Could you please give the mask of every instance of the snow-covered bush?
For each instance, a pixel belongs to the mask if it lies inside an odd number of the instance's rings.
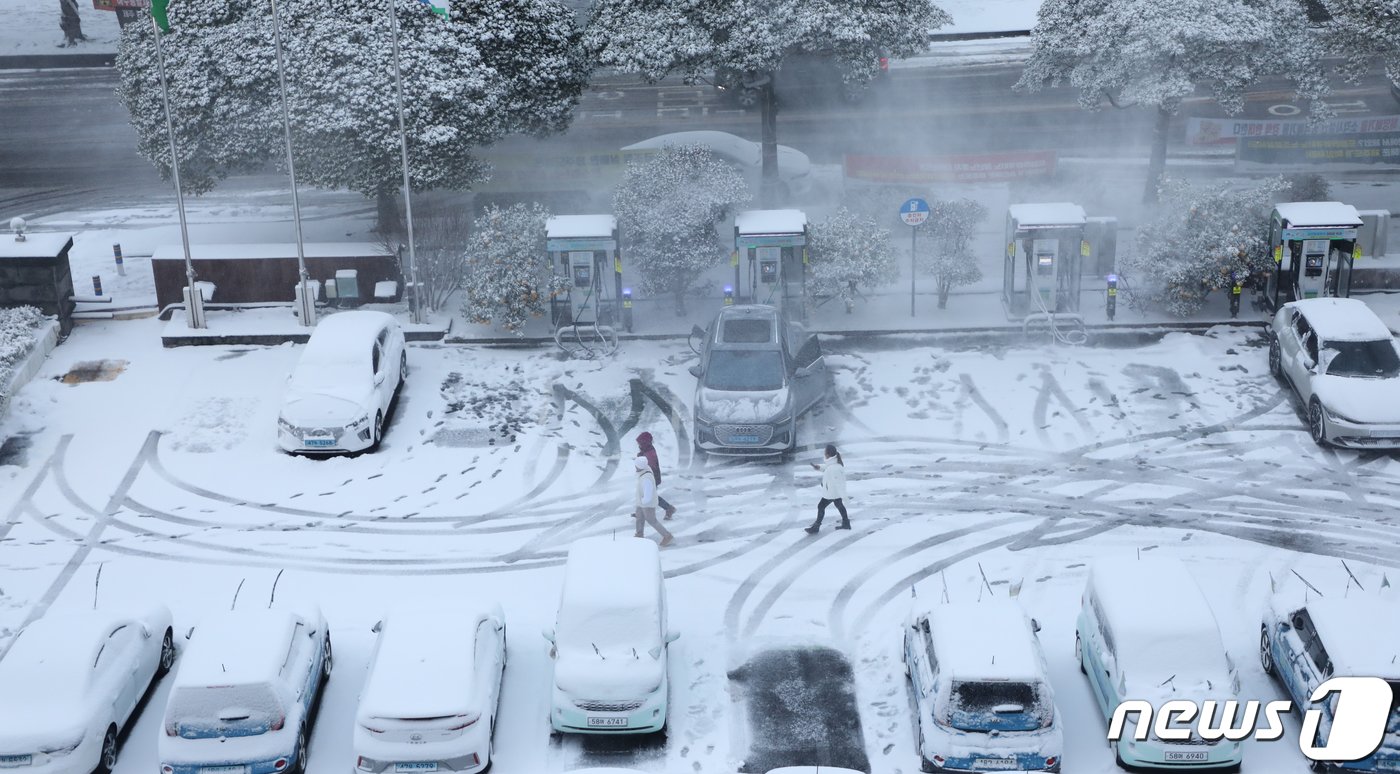
[[[1323,201],[1331,201],[1330,185],[1325,178],[1318,174],[1312,173],[1295,173],[1284,177],[1285,187],[1280,201],[1306,202]]]
[[[0,309],[0,405],[8,397],[4,392],[15,365],[27,355],[37,342],[39,329],[48,318],[34,307],[20,306],[20,307]]]
[[[529,318],[543,316],[551,293],[561,291],[568,278],[551,276],[547,260],[545,223],[549,215],[540,205],[517,204],[504,209],[491,205],[480,214],[466,249],[466,273],[462,281],[466,294],[464,313],[469,321],[482,324],[498,323],[504,329],[520,337]]]
[[[842,207],[822,221],[812,224],[809,228],[807,291],[809,297],[835,296],[844,300],[848,313],[852,307],[858,287],[878,287],[894,281],[898,274],[895,255],[892,249],[890,230],[869,216],[861,215]]]
[[[393,0],[399,24],[410,175],[414,189],[466,189],[487,170],[474,151],[513,133],[545,135],[566,129],[587,77],[572,10],[560,0],[504,0],[452,3],[450,19],[442,20],[417,0]],[[315,2],[278,3],[283,29],[289,108],[299,183],[378,197],[382,216],[403,183],[387,4],[378,0],[319,0]],[[171,31],[162,37],[182,183],[190,192],[205,193],[227,176],[285,162],[272,18],[267,3],[259,0],[186,0],[169,4]],[[118,57],[119,93],[138,135],[138,151],[168,173],[170,158],[151,25],[133,25],[124,31]]]
[[[1271,209],[1286,185],[1282,178],[1272,178],[1239,190],[1224,184],[1195,184],[1182,180],[1167,179],[1162,183],[1158,218],[1141,229],[1136,252],[1122,260],[1124,269],[1155,287],[1148,298],[1177,316],[1186,317],[1198,311],[1211,291],[1223,289],[1233,284],[1232,274],[1257,278],[1273,269],[1267,238]]]
[[[921,229],[924,239],[918,259],[922,269],[935,277],[938,290],[938,309],[946,308],[948,296],[953,287],[971,284],[982,280],[982,274],[970,245],[978,227],[987,216],[987,208],[976,200],[964,198],[959,200],[930,200],[930,216]]]
[[[648,160],[629,162],[624,179],[614,194],[614,212],[619,221],[625,257],[642,272],[641,290],[649,295],[674,294],[677,316],[685,313],[685,295],[703,273],[729,252],[731,245],[720,240],[716,228],[738,204],[749,201],[751,194],[742,176],[703,145],[667,146]]]
[[[467,208],[446,203],[434,203],[414,208],[414,253],[417,263],[415,275],[423,287],[422,299],[426,310],[444,309],[449,296],[460,288],[467,271],[467,244],[472,231],[472,219]],[[397,230],[383,236],[383,244],[390,252],[399,256],[401,274],[406,282],[410,280],[409,257],[406,232]]]

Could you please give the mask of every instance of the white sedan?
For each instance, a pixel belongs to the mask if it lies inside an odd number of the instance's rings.
[[[717,156],[737,167],[749,183],[751,190],[758,192],[762,174],[762,153],[760,144],[726,132],[710,130],[695,130],[660,135],[621,148],[625,152],[655,151],[668,146],[701,145],[707,147]],[[801,193],[810,188],[812,165],[808,155],[789,146],[777,145],[777,159],[779,179],[789,192]]]
[[[408,374],[404,334],[397,320],[387,313],[372,311],[347,311],[327,316],[317,324],[291,376],[278,420],[280,447],[288,452],[307,453],[357,452],[377,447],[382,438],[384,421],[393,401]]]
[[[1269,365],[1272,374],[1286,378],[1305,407],[1310,434],[1317,444],[1359,448],[1400,447],[1400,354],[1389,328],[1360,299],[1318,298],[1285,303],[1274,316],[1269,331],[1270,344]]]
[[[505,619],[498,605],[449,606],[400,609],[373,628],[379,635],[357,712],[353,740],[356,770],[372,774],[416,772],[482,772],[491,766],[493,736],[506,657]]]
[[[175,660],[170,611],[162,605],[138,612],[88,610],[69,613],[51,613],[22,629],[0,662],[0,767],[21,774],[109,774],[117,760],[119,738],[141,701],[160,676],[168,672]]]

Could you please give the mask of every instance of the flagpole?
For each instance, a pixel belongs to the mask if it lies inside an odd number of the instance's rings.
[[[202,296],[197,295],[195,280],[196,275],[192,262],[177,150],[171,113],[161,39],[162,31],[160,22],[153,13],[152,20],[156,47],[158,71],[160,80],[168,139],[171,155],[171,167],[176,196],[187,282],[187,325],[193,329],[201,329],[207,327],[203,312]]]
[[[411,193],[404,111],[398,23],[394,0],[386,0],[391,23],[395,81],[395,95],[400,135],[401,161],[409,258],[409,268],[412,293],[410,298],[412,323],[422,324],[422,307],[421,292],[416,275],[416,258],[411,201]]]
[[[292,196],[294,225],[298,264],[300,296],[299,322],[303,326],[311,326],[315,324],[314,316],[315,312],[314,297],[308,286],[309,276],[306,266],[304,244],[292,149],[292,139],[289,115],[283,57],[280,17],[277,8],[277,0],[270,0],[273,14],[276,59],[284,132],[287,163]]]

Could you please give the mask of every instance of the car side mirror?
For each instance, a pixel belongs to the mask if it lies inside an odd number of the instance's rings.
[[[375,375],[374,380],[375,385],[381,385],[385,381],[386,375],[385,373],[381,371]]]
[[[679,632],[675,630],[671,630],[666,633],[665,640],[668,644],[677,640],[681,636]]]
[[[706,333],[705,329],[704,329],[697,325],[693,325],[690,334],[691,337],[695,337],[703,339]]]
[[[1040,632],[1042,628],[1037,619],[1033,618],[1031,620],[1031,624],[1033,632],[1038,633]]]
[[[555,642],[555,636],[553,630],[547,629],[542,630],[542,634],[543,638],[552,644],[556,643]]]
[[[649,655],[655,660],[659,660],[661,653],[661,646],[657,646],[652,648],[648,651]]]
[[[703,373],[702,367],[698,364],[690,367],[688,370],[691,375],[697,378],[701,377]]]
[[[372,633],[379,634],[382,630],[382,620],[375,623],[371,630]]]

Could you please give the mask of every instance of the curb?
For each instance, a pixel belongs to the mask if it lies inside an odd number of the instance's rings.
[[[114,67],[117,56],[116,52],[104,54],[53,54],[0,56],[0,69],[53,69],[95,67]]]

